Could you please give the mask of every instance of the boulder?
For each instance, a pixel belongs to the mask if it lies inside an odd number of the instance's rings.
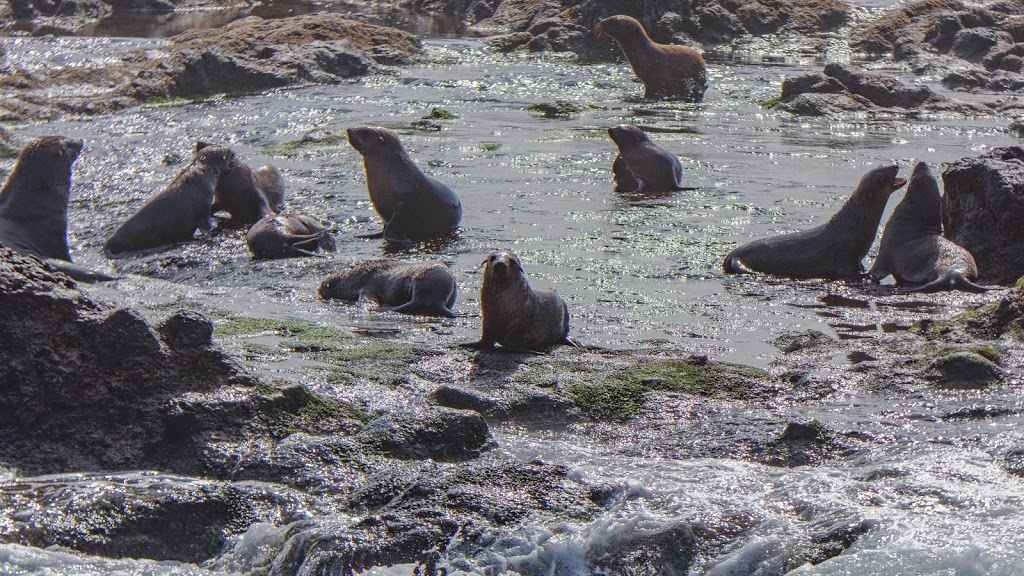
[[[493,441],[486,423],[478,412],[446,408],[426,407],[406,412],[389,414],[368,423],[354,438],[367,450],[400,459],[431,459],[439,461],[461,461],[475,458],[492,445]]]
[[[1013,283],[1024,274],[1024,148],[1018,147],[998,148],[983,156],[960,159],[943,171],[944,194],[942,206],[944,233],[951,240],[967,249],[975,258],[979,271],[979,282],[1005,284]]]

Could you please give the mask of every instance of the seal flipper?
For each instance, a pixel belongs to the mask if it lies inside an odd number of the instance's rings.
[[[463,348],[467,348],[483,350],[492,350],[494,347],[494,341],[482,338],[478,341],[469,343],[460,343],[459,347]]]
[[[642,184],[629,169],[625,161],[620,154],[614,160],[612,168],[615,184],[614,192],[623,193],[632,193],[641,191]]]
[[[729,254],[726,258],[723,264],[723,272],[728,273],[757,274],[756,271],[746,266],[739,257],[733,254]]]
[[[354,237],[360,238],[369,239],[378,239],[383,238],[385,233],[385,229],[381,229],[381,230],[377,232],[369,233],[358,234]]]
[[[964,276],[961,272],[957,271],[945,270],[939,277],[932,281],[920,286],[899,291],[902,293],[930,293],[947,290],[958,290],[975,293],[984,293],[991,290],[997,290],[1001,287],[987,287],[976,284]]]
[[[431,315],[442,317],[453,318],[458,317],[455,313],[440,303],[432,303],[413,300],[399,306],[383,308],[385,310],[408,314],[427,313]]]
[[[44,261],[52,267],[60,271],[75,280],[81,282],[91,283],[117,280],[116,278],[103,273],[86,268],[67,261],[47,257]]]

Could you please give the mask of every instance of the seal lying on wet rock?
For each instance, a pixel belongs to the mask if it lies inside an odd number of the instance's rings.
[[[257,222],[247,231],[246,240],[248,248],[255,259],[268,259],[307,256],[320,256],[317,251],[335,252],[336,246],[334,239],[321,223],[307,215],[283,213],[279,215],[270,214]]]
[[[479,341],[460,345],[467,348],[490,349],[498,342],[505,349],[516,351],[544,351],[552,346],[566,344],[580,347],[579,343],[569,337],[569,313],[565,302],[555,291],[535,291],[529,286],[519,259],[512,252],[496,252],[490,254],[482,264],[485,268],[480,293],[480,304],[482,319],[482,335]]]
[[[67,211],[71,182],[71,169],[83,147],[83,141],[56,136],[33,139],[21,150],[16,163],[0,192],[0,243],[21,254],[36,256],[75,279],[88,282],[110,280],[110,276],[73,265],[67,242]]]
[[[233,151],[217,146],[209,146],[198,151],[193,161],[180,172],[165,189],[149,200],[132,216],[121,225],[105,243],[104,248],[108,255],[112,255],[158,247],[175,243],[191,241],[197,229],[207,233],[213,228],[210,220],[215,188],[220,176],[229,166],[234,157]]]
[[[883,232],[878,256],[868,274],[878,281],[891,274],[898,284],[916,285],[911,292],[929,292],[957,289],[972,292],[984,292],[990,289],[974,283],[979,272],[972,255],[965,249],[942,236],[941,213],[941,198],[937,182],[926,163],[920,161],[913,171],[905,197],[895,209]]]
[[[802,278],[849,279],[860,278],[864,272],[862,262],[874,240],[887,200],[892,193],[907,182],[904,178],[897,177],[898,166],[890,165],[873,169],[863,177],[847,202],[827,223],[809,230],[756,240],[735,249],[726,256],[723,267],[725,273],[763,273],[783,277]]]
[[[654,144],[644,131],[633,125],[623,124],[608,128],[608,134],[620,151],[613,163],[613,173],[616,184],[615,191],[622,193],[659,193],[675,191],[684,189],[682,182],[682,166],[677,157]]]
[[[338,299],[352,302],[361,301],[377,302],[384,309],[402,313],[431,316],[455,317],[452,307],[456,301],[457,289],[455,279],[446,265],[440,262],[418,263],[389,259],[382,259],[362,262],[341,273],[323,280],[317,292],[322,299]]]
[[[454,231],[461,220],[462,208],[458,198],[448,186],[422,173],[411,160],[395,133],[388,129],[376,127],[349,128],[347,132],[350,144],[363,155],[369,196],[375,209],[385,223],[383,231],[360,237],[379,238],[405,244],[427,241]]]
[[[227,169],[220,175],[215,188],[211,213],[222,211],[227,212],[231,215],[229,223],[243,226],[250,225],[279,210],[283,200],[284,186],[283,179],[278,171],[267,164],[254,172],[236,155],[230,162]],[[197,153],[212,144],[200,141],[195,144]]]
[[[645,98],[656,99],[679,99],[692,102],[701,102],[707,87],[706,63],[697,51],[686,46],[659,44],[650,39],[640,22],[629,16],[617,15],[600,20],[593,31],[597,37],[610,36],[619,43],[635,74],[645,85]]]

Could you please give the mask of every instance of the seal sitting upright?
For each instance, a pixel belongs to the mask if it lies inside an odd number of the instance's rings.
[[[490,254],[482,264],[485,268],[480,293],[480,305],[482,317],[482,335],[479,341],[460,345],[467,348],[490,349],[497,343],[507,350],[517,351],[542,352],[552,346],[564,344],[581,347],[579,343],[569,337],[569,313],[565,302],[555,291],[535,291],[529,286],[519,259],[512,252],[496,252]]]
[[[645,99],[679,99],[691,102],[701,102],[707,87],[706,63],[697,51],[686,46],[659,44],[650,39],[640,22],[629,16],[617,15],[600,20],[593,31],[597,37],[611,36],[619,43],[635,74],[645,85]]]
[[[431,240],[456,230],[461,219],[462,209],[458,198],[448,186],[423,174],[411,160],[394,132],[385,128],[373,127],[349,128],[347,132],[350,144],[363,155],[369,196],[375,209],[385,223],[382,232],[361,236],[372,238],[382,238],[398,243],[409,244]]]
[[[210,219],[215,187],[220,176],[228,167],[234,155],[230,149],[217,146],[209,146],[199,150],[191,163],[181,170],[167,187],[149,200],[132,216],[119,227],[106,242],[104,248],[108,255],[114,255],[177,243],[191,241],[197,229],[208,232],[213,228]]]
[[[942,236],[941,219],[941,197],[937,181],[925,162],[919,162],[913,171],[906,194],[889,219],[883,233],[877,258],[868,274],[877,281],[891,274],[899,285],[918,285],[909,292],[930,292],[955,289],[979,293],[992,289],[973,283],[979,273],[974,258],[967,250]]]
[[[613,173],[616,184],[615,191],[622,193],[646,193],[655,194],[682,190],[682,166],[677,157],[652,143],[644,131],[633,125],[621,124],[608,129],[609,136],[619,148],[619,154],[613,162]]]
[[[83,147],[83,141],[56,136],[35,138],[22,149],[14,167],[0,191],[0,243],[21,254],[36,256],[76,280],[89,282],[111,280],[109,276],[72,264],[67,239],[67,212],[71,181],[71,170]]]
[[[222,211],[228,212],[231,216],[227,223],[240,226],[248,226],[277,211],[283,196],[283,179],[275,169],[267,164],[255,172],[236,155],[219,177],[215,189],[211,213]],[[196,144],[196,153],[212,145],[199,140]],[[277,203],[271,201],[271,195]]]
[[[457,286],[454,277],[446,265],[440,262],[420,263],[405,262],[391,259],[381,259],[362,262],[341,273],[332,276],[323,281],[317,292],[322,299],[336,299],[348,301],[374,301],[385,309],[401,313],[454,318],[455,314],[452,310],[457,294]]]
[[[907,182],[904,178],[897,177],[898,167],[891,165],[876,168],[867,173],[842,208],[826,223],[812,229],[754,241],[736,248],[725,257],[723,268],[726,273],[750,273],[759,272],[782,277],[799,278],[850,279],[860,278],[864,272],[862,261],[873,243],[884,208],[890,195]]]

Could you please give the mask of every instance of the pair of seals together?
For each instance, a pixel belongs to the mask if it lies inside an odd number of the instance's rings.
[[[621,124],[608,129],[609,136],[620,150],[614,161],[612,169],[616,185],[615,192],[637,194],[643,193],[654,194],[684,190],[683,183],[682,165],[677,157],[653,143],[644,131],[631,124]]]

